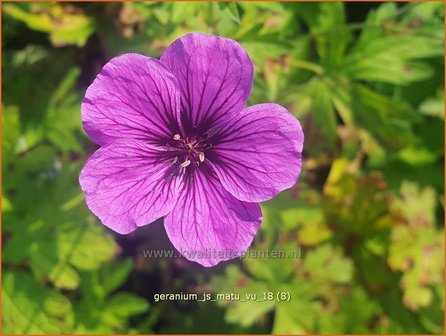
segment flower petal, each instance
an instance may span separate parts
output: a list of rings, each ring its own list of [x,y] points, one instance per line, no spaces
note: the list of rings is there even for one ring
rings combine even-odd
[[[240,200],[251,202],[259,202],[271,199],[280,192],[294,185],[299,177],[302,164],[301,159],[304,137],[301,126],[297,119],[282,106],[275,104],[257,104],[246,109],[223,129],[219,133],[220,140],[213,147],[214,157],[209,163],[215,171],[225,189]]]
[[[171,177],[169,173],[172,166],[171,161],[163,158],[163,149],[134,139],[121,139],[99,149],[92,155],[82,170],[79,179],[80,185],[86,196],[87,205],[93,213],[97,215],[104,225],[121,234],[129,233],[138,227],[148,224],[165,215],[172,209],[177,199],[179,184],[179,177]]]
[[[83,127],[92,140],[101,145],[107,144],[118,138],[125,138],[142,139],[156,143],[160,143],[164,137],[171,138],[178,130],[178,119],[180,104],[180,92],[177,87],[176,79],[160,61],[137,54],[125,54],[114,58],[107,63],[87,90],[81,107]]]
[[[202,124],[212,124],[222,116],[233,113],[239,113],[245,105],[252,88],[254,74],[252,61],[246,52],[236,41],[218,36],[207,35],[200,33],[192,33],[175,40],[166,50],[161,58],[161,62],[168,66],[177,79],[179,83],[184,100],[182,102],[182,121],[186,129],[194,126],[198,127]]]
[[[196,262],[204,266],[212,266],[222,261],[238,257],[249,248],[262,220],[259,204],[243,202],[236,199],[222,188],[216,177],[202,170],[197,170],[193,179],[186,180],[174,210],[165,217],[165,225],[166,231],[173,245],[188,259]]]

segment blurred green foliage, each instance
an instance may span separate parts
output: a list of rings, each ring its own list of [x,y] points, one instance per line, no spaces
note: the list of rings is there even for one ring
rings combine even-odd
[[[443,280],[444,146],[444,28],[443,3],[277,3],[163,3],[3,3],[2,204],[3,230],[3,333],[191,333],[198,332],[253,333],[443,333],[444,284]],[[247,49],[255,64],[255,82],[249,104],[271,101],[284,105],[301,120],[306,134],[303,176],[294,188],[263,204],[264,222],[251,251],[274,249],[303,252],[299,258],[237,259],[207,270],[182,259],[143,259],[141,249],[173,248],[158,223],[123,238],[105,230],[87,209],[77,181],[80,168],[94,148],[82,132],[79,107],[84,90],[107,60],[118,53],[138,52],[157,58],[175,38],[192,31],[223,35],[237,40]],[[153,293],[231,293],[257,295],[257,300],[205,302],[154,302]],[[289,293],[290,300],[263,299],[263,293]]]

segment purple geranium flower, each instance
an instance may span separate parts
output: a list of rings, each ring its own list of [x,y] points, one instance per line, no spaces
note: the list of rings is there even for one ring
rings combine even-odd
[[[80,174],[80,185],[85,193],[88,206],[106,226],[124,235],[163,216],[166,231],[173,245],[187,258],[208,267],[240,255],[248,249],[261,223],[262,215],[258,202],[268,200],[296,183],[301,170],[301,155],[304,137],[300,124],[284,107],[270,103],[244,108],[253,84],[253,64],[248,54],[236,41],[221,37],[195,33],[180,37],[170,45],[159,60],[137,54],[124,54],[109,61],[87,90],[82,106],[83,127],[92,140],[102,146],[90,158]]]

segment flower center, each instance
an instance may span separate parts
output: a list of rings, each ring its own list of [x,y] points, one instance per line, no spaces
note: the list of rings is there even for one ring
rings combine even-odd
[[[180,166],[182,168],[186,168],[190,166],[198,166],[203,163],[206,159],[206,151],[212,146],[208,141],[208,135],[209,134],[205,133],[200,136],[196,137],[184,137],[179,134],[174,134],[173,137],[177,151],[176,150],[176,155],[173,160],[173,163]]]

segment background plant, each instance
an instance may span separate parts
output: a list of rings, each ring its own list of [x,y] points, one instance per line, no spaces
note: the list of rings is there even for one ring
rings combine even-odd
[[[444,123],[444,19],[442,2],[404,3],[165,3],[3,3],[2,202],[3,234],[3,273],[2,303],[3,333],[334,333],[443,333],[443,303]],[[80,123],[79,106],[85,89],[108,59],[122,52],[138,52],[157,58],[172,40],[192,30],[223,35],[238,40],[249,52],[255,64],[256,77],[249,105],[271,100],[286,106],[302,121],[306,135],[303,176],[293,189],[262,205],[265,221],[252,249],[303,250],[301,259],[242,259],[206,269],[182,259],[144,259],[142,249],[172,249],[160,221],[125,237],[106,231],[86,208],[77,180],[80,167],[95,148],[84,135]],[[286,291],[293,297],[289,302],[153,302],[154,293],[259,293]]]

